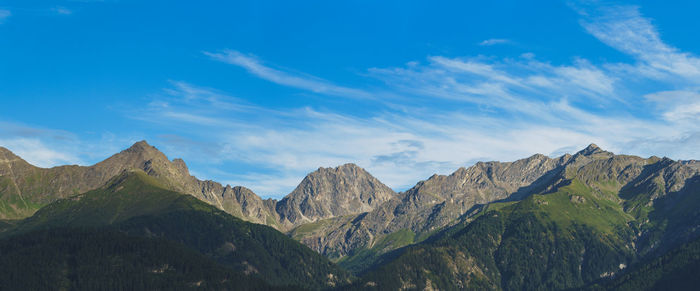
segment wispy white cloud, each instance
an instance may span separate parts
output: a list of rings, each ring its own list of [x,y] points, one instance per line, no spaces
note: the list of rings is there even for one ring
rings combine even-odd
[[[215,60],[226,63],[242,67],[252,74],[271,82],[300,89],[307,90],[315,93],[352,98],[372,98],[371,94],[359,89],[336,85],[326,80],[313,76],[300,73],[293,73],[273,68],[265,65],[255,57],[250,55],[246,55],[234,50],[225,50],[217,53],[207,52],[203,53]]]
[[[75,141],[75,135],[69,132],[28,126],[27,125],[7,122],[0,122],[0,145],[12,151],[30,163],[42,167],[49,167],[64,164],[77,164],[83,162],[75,152],[68,150],[64,147],[57,146],[57,144]]]
[[[698,158],[700,98],[695,72],[697,58],[663,42],[656,28],[633,7],[616,7],[581,14],[581,23],[590,34],[635,59],[633,63],[597,63],[575,56],[567,63],[555,64],[529,53],[516,58],[480,56],[428,56],[426,63],[408,59],[405,66],[368,69],[366,77],[383,81],[382,91],[402,96],[407,102],[398,106],[384,102],[371,90],[341,86],[329,80],[266,64],[256,57],[235,51],[205,52],[212,59],[243,68],[254,76],[278,84],[326,96],[367,99],[361,101],[381,106],[387,110],[355,113],[324,107],[269,108],[254,104],[219,90],[173,80],[168,87],[152,96],[152,101],[128,112],[128,116],[148,123],[162,133],[152,143],[162,142],[162,149],[170,156],[184,158],[199,177],[247,186],[261,195],[279,197],[291,191],[307,173],[321,166],[335,166],[348,162],[356,162],[393,188],[405,189],[435,173],[446,174],[480,160],[512,160],[538,153],[557,155],[577,150],[592,142],[616,152],[643,155],[666,155],[680,159]],[[21,136],[17,133],[3,136],[0,132],[0,143],[35,149],[36,164],[51,165],[64,161],[74,163],[84,158],[69,150],[44,153],[45,148],[55,149],[45,134]],[[662,83],[663,90],[640,89],[634,85],[650,80]],[[127,145],[122,139],[108,144]]]
[[[479,45],[484,46],[489,46],[501,44],[507,44],[512,42],[508,39],[497,38],[493,38],[491,39],[483,40],[483,41],[479,43]]]
[[[157,116],[150,121],[197,127],[202,137],[215,134],[217,143],[213,156],[222,157],[223,162],[253,165],[260,169],[218,174],[226,181],[243,184],[264,195],[280,196],[291,190],[306,173],[320,166],[334,166],[347,162],[357,163],[394,188],[404,189],[434,173],[446,173],[479,160],[514,160],[537,152],[556,155],[577,150],[592,142],[617,152],[642,155],[658,154],[687,159],[697,154],[694,144],[700,134],[698,91],[695,80],[697,57],[664,43],[650,20],[643,17],[635,7],[613,7],[581,12],[581,25],[592,35],[610,46],[634,57],[635,63],[595,63],[572,55],[572,62],[556,65],[527,53],[518,58],[429,56],[426,63],[411,60],[404,67],[370,68],[366,76],[383,81],[386,87],[383,91],[403,96],[408,102],[399,106],[387,106],[388,110],[360,116],[306,107],[274,110],[249,104],[242,106],[236,101],[226,103],[237,110],[235,114],[226,114],[225,106],[214,106],[214,101],[228,94],[184,83],[173,83],[174,88],[165,91],[172,99],[162,98],[168,106],[147,116]],[[359,89],[339,86],[328,80],[263,64],[258,58],[227,49],[218,53],[204,52],[212,59],[242,67],[254,76],[282,85],[330,96],[367,97],[377,94]],[[664,92],[642,91],[635,85],[650,79],[663,83]],[[483,45],[504,43],[495,39],[484,41]],[[377,98],[376,104],[388,105]]]
[[[675,91],[664,91],[652,93],[645,96],[646,100],[654,103],[661,112],[663,118],[670,122],[688,122],[697,124],[700,119],[700,91],[690,91],[679,90]]]
[[[70,15],[74,12],[72,10],[62,6],[57,6],[51,9],[54,13],[62,15]]]
[[[206,147],[207,154],[183,149],[189,147],[204,148],[189,141],[187,147],[179,146],[169,149],[173,155],[203,164],[222,163],[240,163],[254,167],[243,166],[233,172],[193,169],[204,177],[246,186],[265,196],[280,197],[292,190],[307,173],[321,166],[330,167],[349,162],[357,163],[395,189],[405,189],[435,173],[447,174],[461,166],[467,166],[479,160],[512,160],[528,156],[538,152],[548,154],[573,145],[576,150],[593,141],[612,150],[621,150],[618,141],[644,137],[644,130],[656,130],[673,134],[673,130],[648,124],[632,118],[598,116],[573,107],[565,102],[550,103],[547,110],[563,116],[558,123],[571,125],[565,126],[524,121],[516,123],[496,117],[472,116],[468,114],[439,110],[428,112],[413,111],[408,114],[400,112],[378,114],[370,117],[361,117],[307,108],[290,109],[286,111],[274,111],[252,106],[238,114],[226,115],[227,110],[212,106],[206,98],[186,97],[169,100],[168,114],[162,114],[162,108],[149,108],[140,115],[149,116],[148,121],[165,123],[171,128],[195,126],[193,139],[211,145]],[[207,122],[180,117],[200,106],[208,109]],[[206,89],[188,84],[189,91],[205,96],[213,94]],[[247,115],[265,116],[250,123]]]
[[[76,156],[69,153],[61,152],[47,146],[39,139],[34,138],[30,139],[26,138],[13,138],[11,139],[0,139],[0,145],[7,148],[17,155],[24,159],[31,164],[41,167],[51,167],[66,164],[76,164],[81,160]]]
[[[142,135],[134,134],[115,135],[109,132],[95,133],[80,136],[74,133],[63,130],[34,126],[25,124],[0,121],[0,146],[7,148],[31,164],[41,167],[50,167],[75,164],[86,166],[102,160],[118,152],[139,140],[143,139]]]
[[[667,76],[682,77],[694,83],[698,83],[700,72],[700,58],[688,53],[682,52],[678,49],[663,42],[658,31],[650,19],[642,16],[637,6],[616,6],[614,7],[595,7],[579,10],[583,17],[581,21],[582,26],[591,34],[606,44],[620,51],[636,58],[640,63],[638,72],[653,77],[657,77],[661,75]]]
[[[6,9],[0,9],[0,24],[4,23],[8,17],[9,18],[12,15],[11,11]]]
[[[384,81],[388,85],[405,94],[416,96],[428,96],[451,100],[457,100],[484,106],[486,111],[494,108],[539,118],[547,118],[548,103],[564,98],[577,102],[587,102],[592,99],[605,104],[619,100],[615,91],[616,79],[602,69],[597,67],[582,59],[577,59],[573,64],[556,66],[535,59],[531,56],[515,59],[496,60],[482,57],[462,58],[438,57],[429,57],[429,63],[423,66],[414,65],[403,68],[373,68],[369,70],[372,76]]]

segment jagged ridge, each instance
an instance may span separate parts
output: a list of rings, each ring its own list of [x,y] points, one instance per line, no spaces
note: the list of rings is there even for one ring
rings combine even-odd
[[[157,179],[168,189],[192,195],[233,215],[252,222],[269,225],[281,230],[286,230],[301,224],[331,217],[356,214],[371,210],[396,195],[393,191],[361,168],[353,164],[348,164],[335,168],[320,168],[307,176],[295,190],[280,201],[269,199],[263,200],[250,189],[240,186],[225,186],[210,180],[202,181],[191,175],[184,161],[180,159],[169,160],[164,154],[143,140],[103,161],[89,167],[77,166],[63,166],[46,169],[33,166],[4,148],[0,148],[0,218],[15,219],[27,217],[43,206],[58,199],[73,196],[100,187],[124,170],[138,169]]]

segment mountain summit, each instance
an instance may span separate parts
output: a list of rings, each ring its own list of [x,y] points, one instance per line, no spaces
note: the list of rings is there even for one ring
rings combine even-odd
[[[132,169],[141,169],[156,177],[161,177],[168,181],[177,181],[189,175],[186,170],[175,169],[163,154],[155,148],[149,145],[145,141],[141,141],[97,164],[87,167],[73,165],[48,168],[41,168],[33,166],[15,155],[7,149],[0,150],[0,185],[0,190],[3,194],[0,198],[0,205],[7,205],[7,211],[0,212],[0,218],[8,218],[12,219],[23,218],[31,215],[39,208],[53,201],[82,193],[99,187],[125,170]],[[169,183],[173,186],[177,183]]]
[[[590,156],[595,154],[604,153],[608,153],[608,152],[601,149],[600,147],[593,143],[592,143],[589,145],[584,149],[578,152],[577,155]]]
[[[303,222],[311,222],[322,219],[353,214],[357,214],[370,211],[395,196],[395,192],[357,165],[349,163],[335,168],[321,168],[307,175],[297,187],[277,204],[277,211],[280,215],[281,223],[288,225],[297,225]]]
[[[349,280],[347,272],[330,263],[327,259],[270,227],[242,221],[193,196],[165,189],[160,180],[138,169],[124,171],[111,179],[103,186],[71,198],[59,200],[41,208],[32,217],[16,222],[13,228],[0,232],[0,248],[3,252],[0,258],[0,281],[20,285],[27,283],[17,279],[33,275],[17,274],[7,266],[25,273],[40,274],[47,285],[79,280],[77,284],[66,286],[112,286],[105,289],[124,286],[128,289],[190,289],[197,286],[207,289],[236,290],[277,290],[272,288],[246,287],[248,281],[264,279],[268,284],[283,286],[279,290],[288,290],[292,284],[311,290],[321,290]],[[115,243],[123,242],[125,236],[153,241],[151,245],[131,241],[126,247],[114,247]],[[189,274],[191,279],[182,283],[180,288],[174,287],[170,281],[179,279],[175,272]],[[181,258],[189,253],[176,252],[172,254],[155,255],[159,252],[172,252],[173,245],[189,250],[190,257]],[[19,236],[29,237],[21,243],[8,244],[5,238]],[[212,267],[201,276],[191,276],[202,264]],[[112,232],[119,234],[106,240],[95,241],[95,237]],[[57,228],[50,236],[36,232]],[[212,277],[222,270],[228,270],[228,276]],[[147,287],[155,281],[164,282],[158,287]],[[39,286],[20,288],[16,290],[43,289]],[[76,230],[88,231],[87,235],[76,234]],[[84,284],[93,279],[97,284]],[[31,266],[21,264],[27,261],[32,262]],[[136,250],[140,255],[128,255]],[[51,259],[44,257],[47,253],[52,254]],[[138,271],[137,265],[146,265]],[[146,274],[146,280],[137,273]],[[101,282],[118,282],[111,285]],[[115,270],[106,273],[101,270]],[[99,270],[96,274],[91,268]]]
[[[221,209],[254,222],[263,223],[276,220],[276,215],[270,213],[257,195],[246,193],[242,195],[232,187],[224,187],[220,184],[212,181],[201,181],[190,175],[186,165],[181,159],[169,160],[166,155],[144,141],[138,141],[128,148],[92,166],[62,166],[45,169],[31,165],[4,148],[0,152],[0,194],[0,206],[5,206],[8,210],[0,212],[0,218],[11,219],[24,218],[30,216],[39,208],[58,199],[72,196],[101,187],[111,179],[126,170],[141,170],[155,178],[168,189],[192,195]]]
[[[185,162],[180,159],[169,160],[166,155],[145,141],[138,141],[128,148],[92,166],[63,166],[46,169],[33,166],[6,149],[0,149],[0,206],[7,205],[9,210],[0,212],[0,218],[16,219],[31,216],[36,210],[53,201],[86,192],[100,187],[125,170],[142,170],[148,175],[158,180],[167,189],[191,195],[231,214],[252,222],[269,225],[282,230],[286,230],[303,223],[333,217],[366,212],[395,196],[394,192],[363,169],[353,164],[348,164],[334,168],[320,168],[307,176],[295,190],[279,202],[272,199],[263,200],[249,189],[239,186],[224,186],[214,181],[200,180],[190,174]]]
[[[277,243],[265,244],[268,238],[293,244],[291,237],[360,276],[357,287],[374,286],[379,289],[399,289],[403,286],[446,288],[464,286],[514,290],[578,288],[595,281],[623,273],[627,267],[700,238],[700,165],[696,160],[676,161],[666,158],[617,155],[592,144],[576,153],[554,158],[539,154],[512,162],[479,162],[469,167],[462,167],[449,175],[435,175],[398,194],[356,164],[320,169],[308,174],[295,189],[281,200],[263,200],[248,188],[227,186],[193,177],[182,159],[170,160],[155,147],[142,140],[92,167],[64,166],[47,169],[34,167],[6,149],[0,149],[0,218],[29,218],[16,224],[0,222],[0,232],[34,230],[46,226],[89,226],[93,224],[123,224],[149,237],[169,229],[169,235],[181,243],[183,233],[190,233],[188,245],[231,266],[244,273],[259,273],[272,278],[297,262],[304,264],[311,254],[287,260],[289,250],[311,253],[308,248],[278,248]],[[283,281],[304,282],[316,277],[315,286],[333,286],[347,281],[341,271],[328,275],[322,271],[332,264],[318,259],[321,265],[315,264],[295,274],[288,273]],[[230,226],[208,220],[228,217],[214,207],[245,220],[274,227],[287,235],[258,224],[260,236],[251,234],[249,223],[240,232],[228,233]],[[174,210],[193,210],[195,216],[169,215]],[[147,216],[147,224],[139,224],[134,218]],[[278,258],[281,263],[272,269],[266,267]],[[320,277],[308,272],[321,269]],[[202,237],[216,243],[202,244]],[[261,241],[247,244],[252,239]]]

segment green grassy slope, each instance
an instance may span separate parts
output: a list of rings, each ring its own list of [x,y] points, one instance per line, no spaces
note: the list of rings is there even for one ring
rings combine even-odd
[[[36,212],[40,207],[45,205],[45,203],[38,203],[34,202],[29,199],[23,199],[21,195],[19,195],[14,183],[12,182],[10,178],[4,176],[0,176],[0,218],[9,219],[15,219],[27,217]]]
[[[211,211],[211,207],[204,203],[199,202],[195,198],[164,189],[156,179],[141,171],[130,171],[116,177],[103,187],[71,198],[59,200],[42,208],[31,217],[24,220],[9,234],[41,228],[97,226],[114,224],[136,216],[160,214],[168,212],[188,210],[195,211]]]
[[[2,233],[5,238],[43,229],[94,227],[115,229],[132,236],[161,238],[181,244],[211,258],[233,270],[259,277],[274,285],[296,285],[308,288],[325,288],[349,282],[349,274],[320,255],[270,227],[245,222],[191,196],[177,193],[161,188],[159,182],[141,171],[132,171],[116,177],[103,187],[72,198],[57,201],[41,209],[33,216],[19,223],[14,227]]]
[[[338,261],[337,263],[344,268],[352,272],[361,274],[364,270],[368,269],[371,265],[376,264],[381,257],[381,255],[391,250],[393,250],[415,243],[416,235],[411,230],[403,229],[396,232],[388,234],[380,239],[370,248],[363,248],[356,251]]]
[[[429,287],[445,290],[472,289],[505,289],[509,290],[562,289],[577,287],[619,271],[620,264],[629,264],[634,258],[634,253],[629,244],[633,235],[625,226],[633,218],[623,211],[621,206],[600,197],[576,180],[554,193],[543,195],[532,195],[519,202],[494,205],[471,223],[461,223],[442,232],[422,243],[386,255],[386,264],[377,266],[350,288],[365,288],[374,287],[378,289],[413,288],[421,289]]]
[[[558,176],[553,177],[540,193],[518,198],[523,200],[491,203],[480,208],[480,212],[432,236],[424,242],[383,255],[363,273],[363,277],[348,288],[407,289],[437,288],[444,290],[477,289],[540,290],[577,289],[593,282],[605,282],[623,276],[641,262],[653,259],[684,243],[700,238],[700,177],[695,170],[666,158],[643,159],[630,156],[617,156],[598,150],[575,155]],[[662,271],[666,268],[657,264],[649,271],[661,276],[657,279],[665,282],[678,276]],[[691,260],[678,265],[696,266]]]

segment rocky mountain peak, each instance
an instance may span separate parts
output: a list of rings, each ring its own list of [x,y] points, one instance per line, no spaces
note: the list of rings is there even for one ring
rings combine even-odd
[[[0,161],[11,160],[19,159],[19,157],[13,153],[13,152],[8,149],[4,147],[0,147]]]
[[[359,170],[360,171],[364,171],[364,169],[353,163],[348,163],[341,165],[334,168],[332,169],[336,170],[348,170],[355,171]]]
[[[118,153],[99,163],[94,166],[100,173],[104,173],[108,176],[116,175],[124,169],[130,169],[134,168],[143,170],[150,175],[155,177],[168,179],[177,184],[184,183],[183,179],[187,179],[189,175],[185,166],[185,171],[182,170],[181,166],[170,161],[166,155],[153,146],[149,145],[146,141],[140,141],[135,143],[130,147]],[[175,190],[183,190],[179,188]]]
[[[296,189],[278,203],[277,209],[283,224],[296,225],[302,222],[315,221],[321,219],[365,212],[372,210],[376,206],[390,199],[395,196],[395,192],[385,185],[362,168],[354,164],[349,163],[333,168],[320,168],[306,176]]]
[[[176,158],[171,161],[165,154],[145,141],[139,141],[127,149],[111,157],[97,166],[109,168],[119,165],[142,170],[150,176],[157,178],[165,188],[188,194],[246,220],[258,223],[266,223],[270,221],[276,221],[277,217],[274,213],[274,207],[266,206],[258,196],[247,188],[239,187],[223,186],[219,183],[208,180],[200,180],[191,175],[184,160]]]
[[[4,147],[0,146],[0,154],[6,154],[8,153],[13,154],[10,150]]]
[[[137,142],[136,142],[129,148],[151,148],[154,146],[151,146],[146,140],[142,140]]]
[[[189,171],[187,166],[183,159],[179,159],[181,158],[177,158],[172,160],[172,163],[180,172],[185,173],[189,175]]]
[[[377,188],[387,187],[365,170],[353,163],[349,163],[333,168],[321,168],[307,175],[300,184],[289,196],[316,196],[335,195],[362,196],[363,192]]]
[[[545,160],[550,158],[546,156],[546,155],[538,153],[535,154],[527,158],[526,157],[526,161],[530,162],[531,161],[540,161]]]
[[[13,199],[18,201],[27,200],[39,205],[43,205],[58,199],[95,189],[110,183],[116,177],[117,181],[126,174],[137,172],[148,176],[142,177],[163,188],[188,194],[244,219],[259,223],[264,223],[278,220],[274,207],[274,201],[263,203],[261,199],[248,189],[233,189],[212,181],[202,181],[191,175],[183,159],[174,159],[170,161],[166,155],[145,141],[138,141],[128,148],[92,166],[63,166],[46,169],[36,167],[26,162],[5,148],[0,148],[0,181],[9,184],[4,188],[0,187],[0,197],[8,200]],[[36,211],[36,207],[27,207],[26,203],[17,205],[17,211],[10,213],[0,213],[0,218],[23,218],[31,215]],[[34,177],[29,180],[24,177]]]
[[[346,175],[350,176],[355,175],[361,175],[365,174],[370,175],[365,170],[355,164],[351,163],[347,163],[342,165],[341,165],[334,168],[330,167],[327,168],[323,167],[318,168],[317,170],[308,174],[307,177],[317,176],[340,175]]]
[[[590,156],[595,154],[607,152],[603,150],[600,147],[593,143],[592,143],[589,145],[584,149],[578,152],[577,154],[585,156]]]
[[[147,158],[165,157],[166,156],[155,147],[149,144],[144,140],[132,144],[132,146],[122,151],[120,154],[126,154],[135,155]]]

